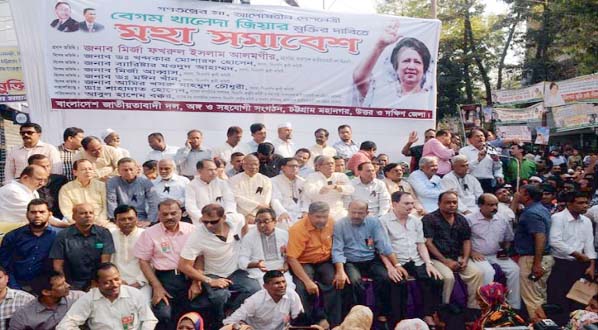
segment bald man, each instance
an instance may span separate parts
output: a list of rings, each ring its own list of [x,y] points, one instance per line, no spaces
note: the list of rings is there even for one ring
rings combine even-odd
[[[365,287],[362,281],[362,276],[373,278],[376,297],[376,318],[382,323],[387,322],[391,316],[397,318],[391,321],[391,329],[401,318],[399,311],[392,308],[400,305],[396,302],[391,302],[391,285],[405,285],[401,280],[407,278],[408,274],[400,265],[396,259],[388,238],[378,218],[374,216],[368,216],[368,203],[362,200],[352,200],[348,207],[348,216],[341,219],[335,223],[334,228],[332,252],[332,258],[336,271],[333,283],[337,289],[342,290],[347,285],[352,298],[351,305],[361,304],[365,303]]]
[[[43,167],[36,165],[28,165],[20,174],[20,178],[10,182],[0,188],[0,222],[5,223],[26,224],[27,220],[26,216],[27,206],[30,201],[39,197],[37,190],[45,185],[48,178],[48,173]]]
[[[108,229],[98,226],[94,224],[95,220],[94,207],[86,203],[74,205],[72,215],[75,223],[66,229],[62,230],[57,236],[51,248],[49,257],[53,262],[53,267],[55,271],[65,274],[67,281],[73,289],[87,291],[90,287],[91,281],[96,271],[97,265],[110,261],[111,255],[115,252],[112,237]]]
[[[483,282],[484,285],[494,281],[495,271],[491,264],[498,264],[507,277],[507,287],[511,292],[508,296],[508,301],[511,306],[516,309],[521,309],[520,293],[519,266],[512,260],[508,257],[507,252],[514,238],[514,236],[511,225],[503,217],[497,217],[498,202],[496,195],[485,193],[478,198],[477,202],[479,210],[466,216],[471,229],[471,237],[472,247],[471,258],[476,266],[483,271],[484,275]]]
[[[269,208],[272,194],[272,183],[268,177],[259,173],[259,168],[260,164],[259,159],[255,156],[250,154],[244,157],[243,162],[243,168],[244,172],[237,174],[229,179],[229,183],[232,189],[237,205],[237,212],[243,215],[249,220],[255,219],[255,214],[259,208]]]

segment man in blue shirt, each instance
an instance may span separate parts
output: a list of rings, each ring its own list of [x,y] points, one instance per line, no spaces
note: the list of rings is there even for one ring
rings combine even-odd
[[[107,203],[107,213],[109,217],[113,217],[114,211],[118,205],[126,204],[135,207],[140,221],[143,227],[156,222],[157,218],[159,198],[158,194],[151,181],[138,175],[138,166],[136,160],[126,157],[118,160],[118,170],[119,176],[113,177],[109,179],[106,185]]]
[[[541,190],[535,185],[523,185],[515,197],[526,206],[519,218],[519,223],[515,234],[514,245],[516,253],[520,255],[519,261],[521,285],[521,296],[527,308],[528,314],[533,320],[547,318],[541,307],[546,301],[546,284],[555,260],[550,254],[548,240],[550,229],[551,216],[548,210],[541,204],[542,194]]]
[[[9,287],[17,289],[22,289],[26,291],[31,292],[30,282],[38,276],[46,273],[50,270],[49,251],[56,237],[56,230],[48,226],[48,222],[51,216],[47,202],[42,199],[33,199],[27,206],[27,217],[29,224],[13,230],[6,234],[0,246],[0,265],[7,270],[9,277]]]
[[[377,218],[368,216],[368,204],[363,201],[355,200],[349,204],[349,215],[335,223],[334,228],[332,254],[332,260],[336,269],[335,277],[333,283],[337,289],[342,290],[348,285],[346,292],[351,294],[350,301],[344,300],[352,306],[356,304],[363,304],[365,289],[362,280],[362,276],[366,276],[374,280],[374,289],[376,294],[377,318],[379,322],[384,323],[388,321],[387,317],[392,317],[391,329],[400,318],[399,311],[393,311],[391,306],[399,306],[391,303],[391,285],[404,285],[403,279],[406,279],[408,275],[406,271],[397,261],[393,253],[392,248],[382,226]]]

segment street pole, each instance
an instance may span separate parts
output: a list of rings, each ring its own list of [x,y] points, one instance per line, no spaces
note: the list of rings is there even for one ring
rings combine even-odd
[[[437,18],[437,0],[431,0],[431,8],[430,13],[432,18],[435,19]]]

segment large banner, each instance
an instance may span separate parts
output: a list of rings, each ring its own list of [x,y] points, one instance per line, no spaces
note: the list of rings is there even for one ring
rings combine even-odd
[[[541,102],[526,108],[520,108],[516,109],[512,108],[492,108],[493,115],[493,119],[497,121],[502,123],[517,122],[525,122],[538,121],[542,120],[542,117],[545,112],[545,110],[542,102]]]
[[[262,120],[264,115],[285,115],[271,121],[305,121],[310,123],[309,136],[318,127],[315,123],[329,123],[332,132],[338,123],[356,123],[356,119],[378,119],[386,121],[370,121],[363,129],[383,130],[387,127],[406,136],[407,128],[419,130],[434,126],[436,102],[436,68],[440,26],[440,21],[377,15],[345,14],[302,10],[298,8],[224,5],[187,0],[106,0],[102,1],[76,0],[64,2],[24,0],[11,0],[16,24],[26,25],[38,35],[42,54],[28,54],[44,62],[45,89],[48,99],[45,109],[61,112],[63,125],[80,116],[72,113],[112,113],[127,117],[144,112],[142,121],[156,129],[166,122],[185,127],[195,120],[197,128],[214,129],[210,122],[236,124]],[[105,125],[120,125],[104,117]],[[202,114],[198,119],[180,114]],[[35,10],[38,19],[26,17]],[[258,114],[251,118],[234,115]],[[334,118],[334,121],[322,122],[322,118]]]
[[[577,103],[579,104],[571,104],[552,108],[552,113],[557,130],[564,130],[598,126],[598,106],[594,104]]]
[[[18,102],[26,100],[26,93],[25,86],[23,82],[23,76],[19,51],[15,45],[14,47],[0,47],[0,102]]]
[[[531,131],[530,127],[523,125],[517,125],[515,126],[497,126],[496,129],[497,135],[501,138],[505,139],[506,138],[518,139],[523,142],[531,142]]]
[[[577,102],[598,102],[598,74],[593,74],[557,82],[547,82],[545,85],[545,105],[548,107],[553,107],[563,105],[566,103]]]
[[[510,105],[543,101],[544,95],[544,82],[542,82],[525,88],[504,90],[498,90],[493,92],[492,97],[493,102],[497,104]]]

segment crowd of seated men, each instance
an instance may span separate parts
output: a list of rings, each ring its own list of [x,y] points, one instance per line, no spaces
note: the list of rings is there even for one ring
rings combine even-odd
[[[402,151],[412,162],[391,162],[392,155],[378,153],[375,141],[354,142],[350,125],[338,126],[339,141],[329,145],[329,132],[324,128],[315,129],[313,146],[298,146],[293,142],[291,123],[279,124],[275,141],[269,142],[264,124],[250,125],[251,141],[242,144],[243,128],[229,127],[224,144],[210,148],[203,146],[203,132],[193,128],[180,148],[169,146],[160,132],[148,134],[149,151],[143,160],[130,157],[143,152],[123,149],[118,133],[108,128],[100,137],[86,136],[83,130],[72,126],[64,131],[62,144],[57,147],[41,141],[42,127],[33,123],[20,126],[23,143],[8,153],[0,195],[0,228],[4,233],[0,247],[0,329],[77,329],[84,325],[91,329],[280,329],[290,325],[327,329],[351,322],[365,312],[373,329],[393,329],[410,323],[413,316],[432,330],[447,327],[439,311],[461,309],[478,320],[473,327],[493,320],[487,314],[507,305],[519,319],[533,321],[549,317],[562,326],[568,323],[570,313],[584,307],[566,296],[573,284],[582,277],[594,280],[596,256],[593,223],[598,221],[596,201],[596,153],[584,155],[570,146],[537,151],[513,139],[501,139],[479,127],[468,132],[466,146],[448,130],[426,130],[424,143],[416,146],[417,134],[412,132]],[[560,309],[547,315],[546,303],[558,305]],[[368,313],[354,306],[369,305]],[[414,309],[414,296],[422,302]]]

